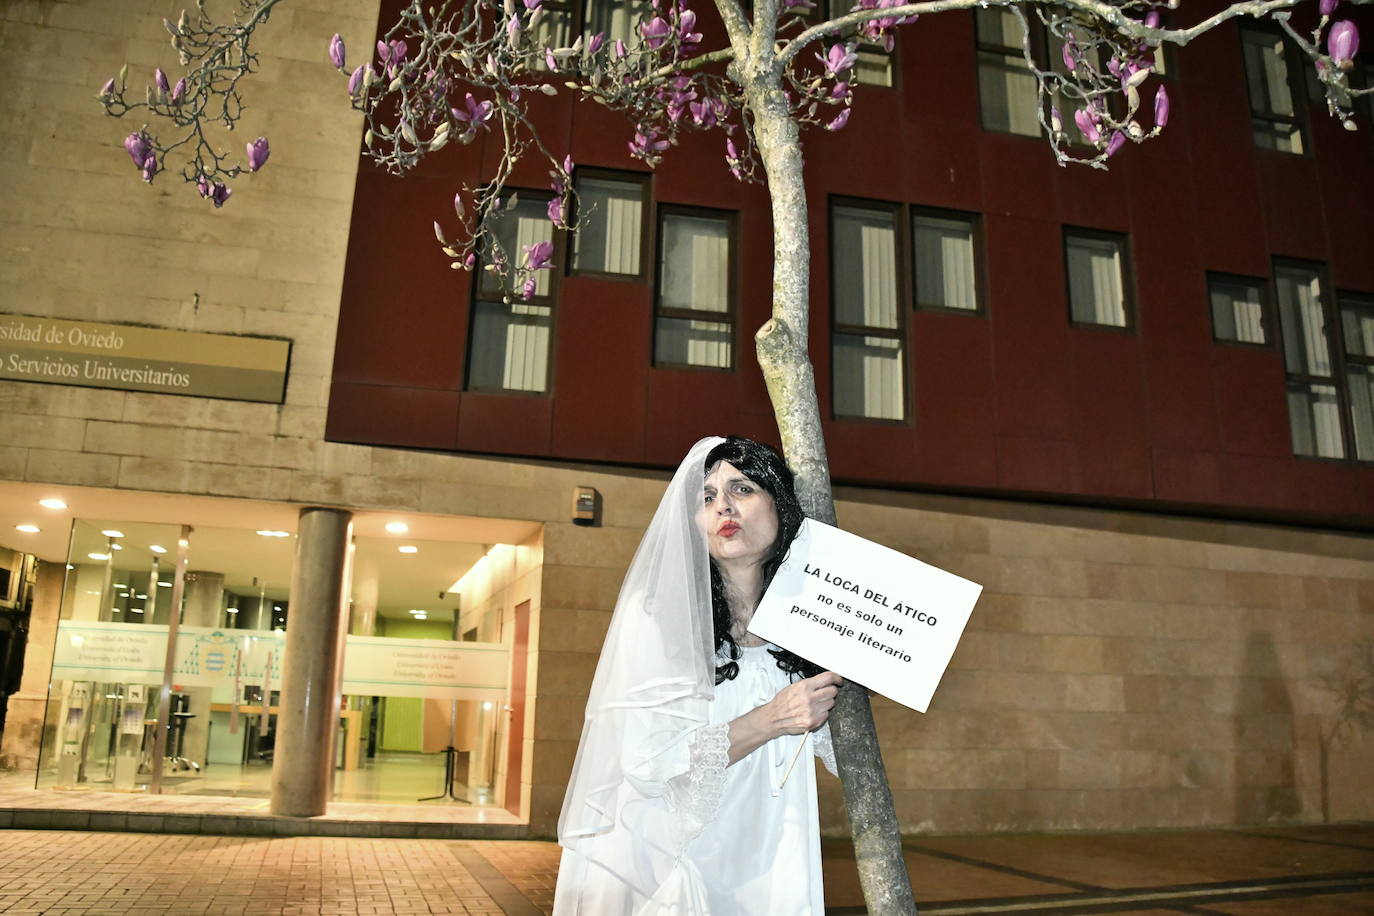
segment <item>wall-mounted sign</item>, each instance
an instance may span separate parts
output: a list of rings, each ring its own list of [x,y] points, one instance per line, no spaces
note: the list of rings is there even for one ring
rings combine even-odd
[[[0,378],[15,380],[275,403],[283,402],[291,341],[4,314],[0,316]]]

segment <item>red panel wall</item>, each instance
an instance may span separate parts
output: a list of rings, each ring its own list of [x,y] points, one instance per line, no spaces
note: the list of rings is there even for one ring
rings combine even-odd
[[[1278,350],[1230,346],[1212,341],[1205,270],[1269,277],[1275,255],[1322,261],[1336,289],[1374,291],[1374,168],[1370,124],[1352,134],[1315,109],[1307,117],[1309,156],[1268,153],[1253,146],[1238,35],[1226,26],[1180,52],[1172,83],[1173,118],[1163,137],[1119,154],[1109,172],[1056,166],[1044,142],[980,128],[971,18],[963,13],[928,16],[899,36],[896,88],[859,88],[854,116],[845,131],[804,136],[812,248],[812,352],[834,477],[844,482],[966,491],[1374,526],[1374,467],[1293,458],[1289,437],[1283,362]],[[733,181],[724,167],[721,134],[688,135],[652,177],[652,201],[739,210],[739,316],[735,370],[724,372],[652,367],[652,283],[565,276],[559,279],[549,393],[541,396],[465,392],[463,383],[471,294],[468,275],[451,269],[432,239],[432,219],[452,224],[451,198],[460,183],[490,169],[494,148],[451,146],[403,181],[363,166],[357,182],[327,435],[340,441],[630,464],[672,465],[701,434],[737,432],[777,441],[750,335],[769,316],[771,227],[765,190]],[[910,418],[899,424],[830,419],[828,207],[831,194],[974,211],[983,219],[986,314],[907,313]],[[1068,323],[1062,241],[1065,225],[1128,234],[1136,323],[1130,331],[1075,328]],[[644,171],[627,153],[628,127],[618,114],[558,97],[538,100],[549,146],[588,166]],[[545,171],[531,159],[512,184],[542,188]]]

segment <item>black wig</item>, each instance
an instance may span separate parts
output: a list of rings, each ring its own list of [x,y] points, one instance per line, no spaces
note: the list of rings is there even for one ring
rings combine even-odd
[[[778,535],[762,568],[762,589],[766,590],[787,554],[805,516],[795,492],[793,474],[778,453],[768,445],[741,437],[731,436],[707,453],[703,469],[704,476],[721,461],[729,463],[772,496],[778,520]],[[716,668],[716,684],[738,676],[741,651],[731,632],[732,619],[723,580],[713,559],[710,564],[711,590],[716,653],[730,660]],[[820,673],[823,669],[787,650],[769,650],[776,659],[779,668],[788,674],[810,677]]]

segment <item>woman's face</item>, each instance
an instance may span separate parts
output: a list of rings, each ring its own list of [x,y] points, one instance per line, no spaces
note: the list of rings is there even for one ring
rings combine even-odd
[[[720,461],[705,476],[702,507],[698,514],[698,523],[706,537],[710,555],[722,568],[742,564],[760,564],[766,560],[778,535],[779,522],[772,495],[728,462]]]

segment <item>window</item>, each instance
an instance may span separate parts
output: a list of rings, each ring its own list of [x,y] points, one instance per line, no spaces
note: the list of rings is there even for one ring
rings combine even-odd
[[[898,249],[898,207],[894,205],[835,203],[831,209],[833,333],[832,348],[833,411],[838,416],[900,421],[905,418],[904,330],[899,302]]]
[[[1290,425],[1295,455],[1341,459],[1346,454],[1342,430],[1339,384],[1333,361],[1335,350],[1319,271],[1311,265],[1287,263],[1275,266],[1275,282],[1286,369]]]
[[[1355,455],[1360,460],[1367,461],[1374,460],[1374,295],[1343,294],[1339,297],[1344,341],[1346,372]]]
[[[1125,239],[1121,236],[1087,230],[1065,230],[1065,253],[1071,321],[1076,324],[1121,327],[1130,326],[1129,305],[1126,292]]]
[[[979,290],[977,280],[977,217],[948,211],[914,210],[912,220],[912,238],[915,306],[919,308],[949,308],[975,311],[979,309]]]
[[[1261,148],[1297,154],[1305,151],[1295,93],[1291,89],[1289,56],[1285,41],[1279,33],[1257,28],[1241,28],[1242,46],[1252,118],[1252,127],[1256,145]]]
[[[1035,78],[1026,66],[1022,48],[1024,31],[1014,13],[1005,8],[980,9],[975,10],[975,31],[977,52],[978,84],[982,126],[986,129],[1032,136],[1040,136],[1038,87]]]
[[[575,180],[579,205],[586,218],[574,237],[573,270],[577,273],[641,277],[643,273],[643,246],[647,234],[642,230],[648,186],[646,178],[595,172],[586,173],[579,168]]]
[[[639,42],[637,27],[646,10],[646,5],[636,0],[585,0],[584,33],[589,36],[601,32],[605,32],[605,41],[608,46],[617,40],[624,41],[627,46],[633,47]]]
[[[1269,341],[1267,330],[1267,284],[1263,280],[1209,273],[1207,279],[1214,336],[1215,340],[1237,343],[1267,345]]]
[[[858,85],[867,86],[892,87],[895,81],[894,52],[887,51],[883,43],[870,42],[859,38],[856,52],[858,59],[850,74],[850,80]],[[817,11],[828,9],[830,18],[837,18],[855,10],[853,0],[832,0],[828,3],[805,11],[806,27],[817,24],[821,21]],[[822,54],[829,43],[838,40],[833,36],[826,39],[826,44],[822,46]],[[851,30],[846,34],[853,37],[857,31]]]
[[[469,390],[542,393],[547,391],[555,270],[537,270],[534,295],[527,301],[505,302],[502,279],[485,270],[479,270],[472,315],[467,365]],[[515,209],[503,211],[489,223],[509,262],[520,263],[523,247],[553,239],[553,229],[546,212],[549,195],[522,191]],[[491,245],[483,246],[481,261],[486,265],[495,256]]]
[[[660,209],[657,300],[655,327],[655,364],[727,369],[733,366],[734,305],[736,281],[735,268],[735,217],[731,214],[674,207]]]

